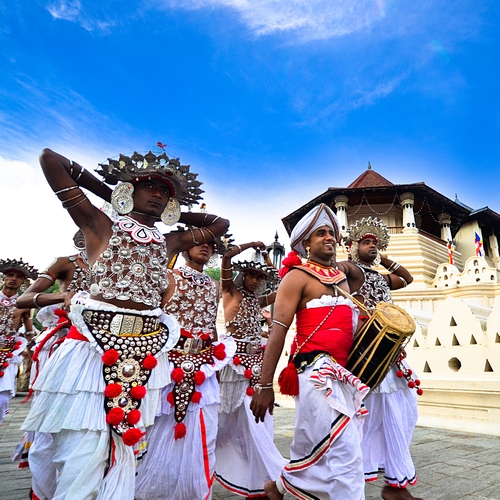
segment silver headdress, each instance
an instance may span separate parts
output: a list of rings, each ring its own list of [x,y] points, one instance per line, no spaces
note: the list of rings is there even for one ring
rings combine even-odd
[[[363,218],[350,225],[349,234],[344,238],[344,243],[350,254],[351,259],[355,262],[359,261],[358,245],[361,240],[370,237],[374,238],[376,241],[376,245],[379,252],[386,250],[389,244],[390,236],[388,227],[380,219],[369,217],[367,218]],[[381,258],[377,257],[377,262]],[[378,262],[373,263],[378,265]]]
[[[98,165],[102,168],[95,171],[103,176],[107,184],[115,185],[120,181],[129,182],[139,179],[150,178],[159,178],[166,182],[171,189],[171,196],[176,198],[180,204],[185,205],[195,204],[202,199],[200,195],[204,192],[200,187],[202,183],[196,180],[198,174],[190,172],[190,165],[181,165],[179,158],[169,158],[165,152],[157,156],[153,152],[149,151],[146,155],[142,155],[136,152],[130,157],[124,155],[120,155],[118,160],[109,158],[104,162]]]
[[[12,271],[24,275],[26,279],[36,280],[38,276],[38,270],[32,266],[22,261],[22,258],[18,260],[14,259],[0,259],[0,273],[6,274],[7,272]]]
[[[191,205],[196,204],[202,199],[201,195],[204,191],[200,189],[202,183],[196,179],[198,174],[190,172],[190,165],[181,165],[179,158],[169,158],[165,152],[157,155],[150,151],[144,155],[135,152],[129,157],[121,154],[117,160],[108,157],[107,162],[99,164],[100,168],[95,171],[102,176],[108,184],[115,185],[120,181],[122,181],[112,193],[112,206],[118,213],[123,214],[129,213],[133,208],[132,194],[134,189],[132,182],[147,178],[154,178],[162,180],[170,187],[170,199],[161,220],[169,225],[174,225],[180,218],[180,205]]]
[[[233,263],[234,270],[239,273],[234,280],[234,284],[237,289],[242,289],[245,272],[252,271],[262,274],[263,278],[262,282],[255,291],[256,295],[262,295],[266,291],[270,292],[276,290],[280,282],[280,280],[277,269],[257,261],[241,261]]]

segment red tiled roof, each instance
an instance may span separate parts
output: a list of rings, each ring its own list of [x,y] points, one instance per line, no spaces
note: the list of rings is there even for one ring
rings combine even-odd
[[[346,188],[365,188],[370,187],[389,186],[393,186],[394,184],[373,170],[369,168],[364,172]]]

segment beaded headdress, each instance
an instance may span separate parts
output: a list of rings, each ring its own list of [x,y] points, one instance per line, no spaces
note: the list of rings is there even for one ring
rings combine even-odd
[[[357,221],[353,224],[351,224],[348,235],[345,237],[344,242],[349,251],[351,259],[356,263],[359,259],[358,247],[360,241],[366,238],[370,237],[375,239],[377,248],[379,251],[384,251],[388,247],[390,236],[388,227],[380,219],[369,217]]]
[[[246,272],[253,271],[262,274],[263,279],[262,281],[255,291],[256,295],[262,295],[266,290],[273,291],[278,287],[280,280],[277,269],[257,261],[241,261],[233,263],[234,270],[239,273],[234,280],[234,284],[238,290],[243,287],[244,276]]]
[[[38,271],[32,266],[22,261],[22,259],[17,260],[15,259],[0,259],[0,273],[6,274],[11,271],[21,274],[28,279],[36,280],[38,276]]]
[[[98,165],[102,168],[95,171],[103,176],[107,184],[115,185],[120,181],[129,182],[150,177],[153,178],[159,178],[168,184],[171,190],[171,196],[176,198],[180,204],[186,205],[195,204],[201,199],[201,195],[204,191],[200,189],[202,183],[196,180],[198,174],[190,172],[190,165],[181,165],[179,158],[169,158],[165,152],[157,156],[153,152],[149,151],[145,156],[135,152],[129,157],[121,154],[118,159],[107,158],[107,161]]]

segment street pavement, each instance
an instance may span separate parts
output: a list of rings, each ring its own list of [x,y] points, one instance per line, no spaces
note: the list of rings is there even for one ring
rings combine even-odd
[[[418,484],[410,489],[413,495],[428,500],[500,500],[500,437],[416,426],[411,451],[419,476]],[[28,412],[29,404],[21,404],[23,396],[18,396],[11,401],[9,413],[0,429],[0,500],[29,500],[30,474],[28,469],[19,469],[16,463],[11,463],[10,456],[21,435],[20,426]],[[275,441],[282,454],[287,457],[290,442],[293,436],[294,410],[289,400],[281,402],[281,406],[275,409]],[[366,484],[366,500],[379,500],[383,483],[381,479],[374,483]],[[216,483],[213,492],[213,500],[240,500],[243,498],[229,492]],[[286,495],[285,499],[293,499],[291,495]]]

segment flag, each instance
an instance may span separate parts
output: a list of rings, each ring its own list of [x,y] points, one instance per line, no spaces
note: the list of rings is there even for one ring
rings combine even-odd
[[[482,239],[475,231],[475,250],[476,256],[481,256],[482,258],[483,254],[482,248],[483,246]]]
[[[454,248],[451,240],[448,240],[447,245],[448,252],[449,264],[454,265],[455,263],[453,256],[454,250]]]

